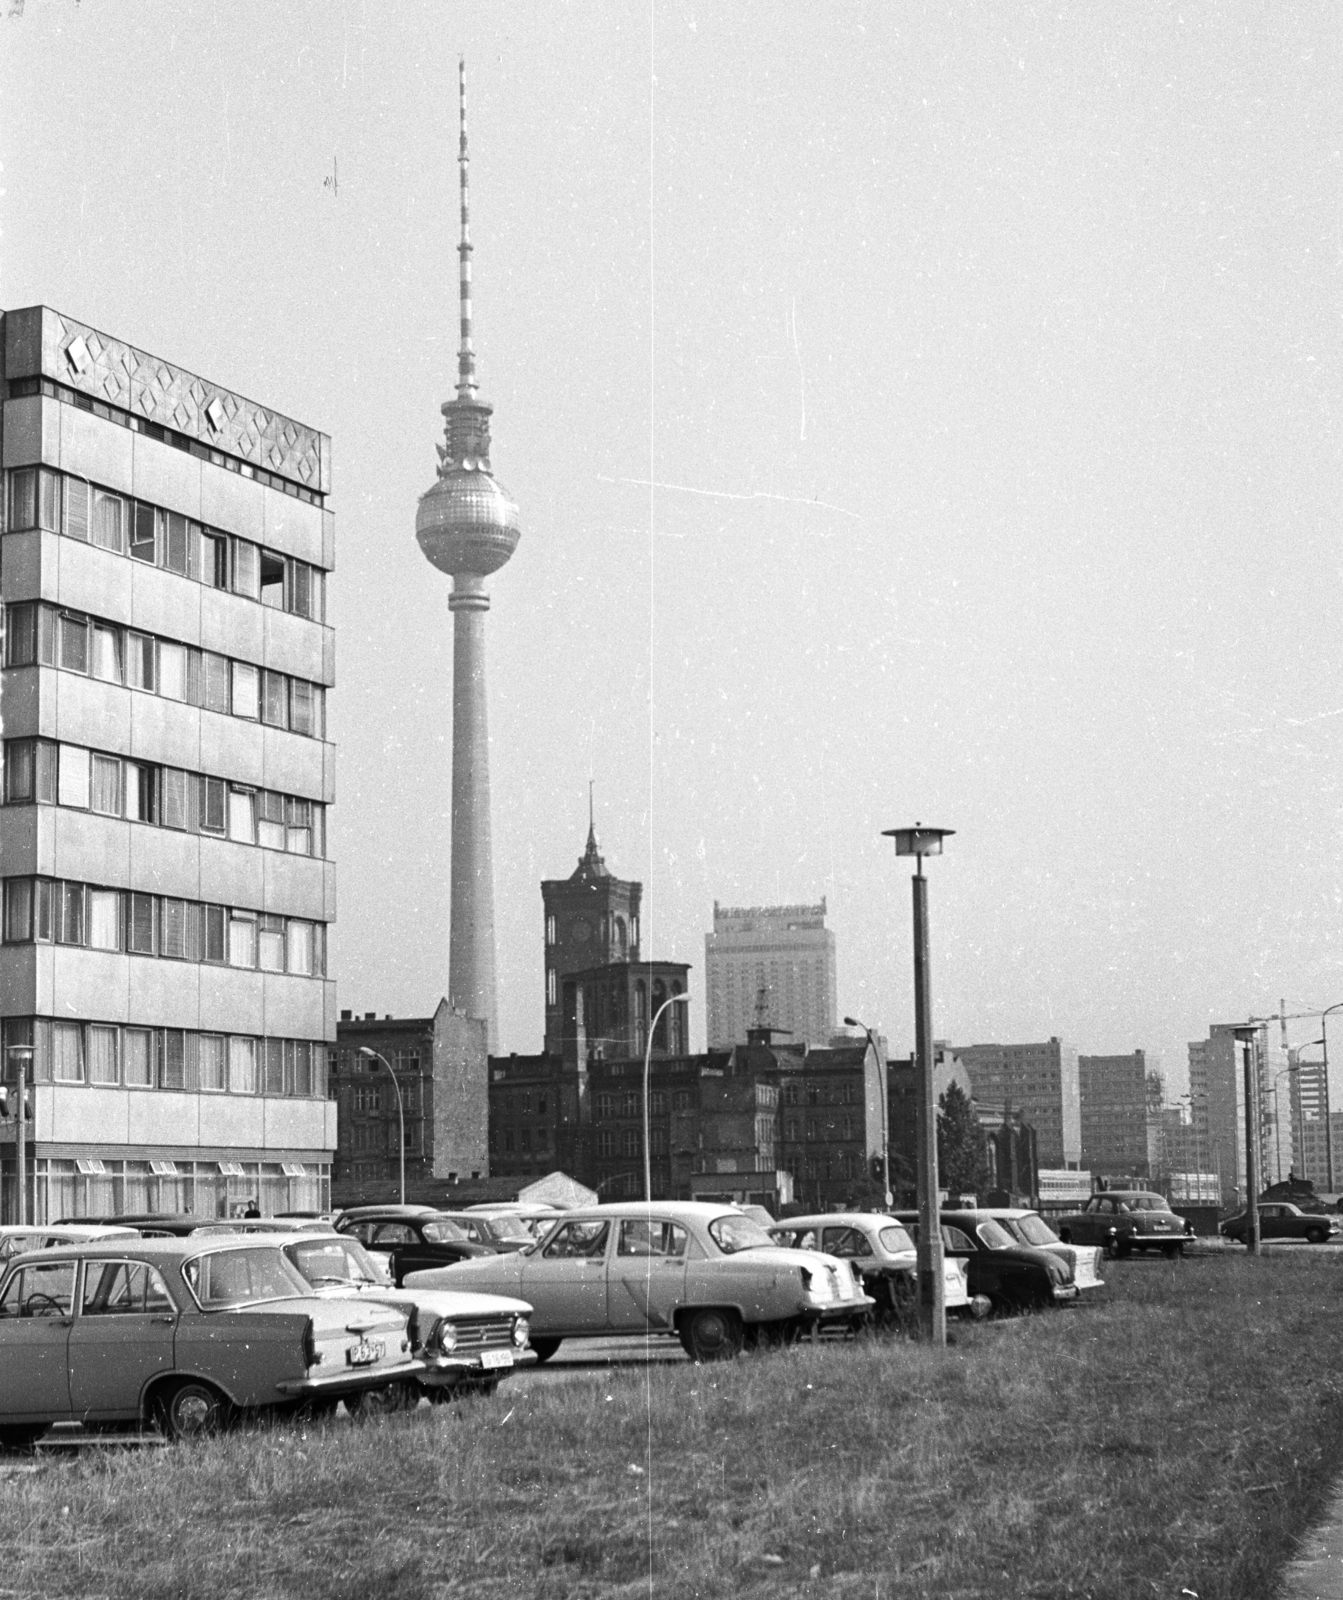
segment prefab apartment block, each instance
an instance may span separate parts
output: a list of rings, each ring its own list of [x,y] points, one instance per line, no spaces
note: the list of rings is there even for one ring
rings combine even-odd
[[[256,1199],[264,1212],[326,1205],[336,1109],[327,1097],[327,1053],[335,1037],[335,993],[325,962],[336,891],[328,846],[335,773],[325,719],[335,657],[325,601],[333,557],[329,439],[310,428],[42,306],[2,314],[4,534],[0,546],[0,597],[3,601],[0,1014],[3,1079],[32,1082],[24,1164],[29,1217],[159,1210],[223,1214]],[[17,1215],[16,1119],[0,1119],[0,1215]]]

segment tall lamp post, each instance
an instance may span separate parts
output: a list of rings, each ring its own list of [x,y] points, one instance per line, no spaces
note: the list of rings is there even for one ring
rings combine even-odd
[[[890,1185],[889,1154],[889,1119],[886,1069],[877,1049],[872,1029],[860,1020],[846,1015],[844,1022],[847,1027],[860,1027],[864,1031],[877,1068],[880,1085],[881,1117],[881,1147],[883,1194],[883,1203],[888,1208],[892,1205],[893,1197]]]
[[[1320,1014],[1322,1034],[1324,1090],[1325,1113],[1327,1178],[1330,1194],[1335,1192],[1335,1178],[1332,1124],[1330,1105],[1327,1034],[1327,1018],[1332,1012],[1343,1009],[1343,1002],[1338,1002],[1326,1009]]]
[[[644,1195],[646,1203],[651,1203],[651,1173],[649,1088],[651,1064],[651,1051],[658,1022],[670,1006],[680,1003],[689,1003],[689,992],[682,992],[668,997],[654,1014],[649,1028],[645,1047],[643,1079],[643,1145],[644,1167]]]
[[[385,1057],[370,1047],[360,1047],[359,1055],[371,1060],[381,1062],[391,1079],[397,1098],[400,1137],[399,1141],[400,1203],[405,1205],[405,1132],[404,1105],[401,1089],[395,1073]]]
[[[15,1107],[16,1143],[17,1225],[24,1226],[27,1222],[27,1127],[28,1068],[33,1056],[33,1047],[24,1045],[9,1046],[8,1054],[16,1061],[17,1089]]]
[[[1277,1179],[1280,1183],[1283,1177],[1282,1170],[1279,1106],[1277,1086],[1278,1080],[1285,1076],[1299,1073],[1300,1067],[1299,1061],[1279,1070],[1274,1073],[1272,1098],[1274,1102],[1274,1113],[1277,1124],[1275,1143]],[[1292,1089],[1289,1085],[1289,1145],[1292,1149],[1291,1154],[1295,1154],[1297,1122],[1296,1109],[1293,1103]],[[1289,1159],[1289,1173],[1294,1170],[1294,1160]],[[1299,1101],[1299,1089],[1296,1097]]]
[[[1260,1255],[1260,1227],[1258,1203],[1257,1122],[1257,1087],[1253,1080],[1254,1045],[1259,1032],[1258,1026],[1247,1025],[1233,1028],[1233,1036],[1244,1048],[1243,1080],[1244,1086],[1247,1207],[1246,1242],[1249,1254]]]
[[[933,1038],[929,958],[927,885],[922,866],[923,857],[942,854],[943,840],[955,831],[925,827],[918,823],[911,829],[883,830],[883,836],[894,838],[896,856],[914,856],[917,870],[912,878],[916,1054],[918,1094],[918,1193],[919,1227],[917,1263],[919,1283],[920,1322],[923,1333],[936,1347],[946,1345],[946,1318],[937,1152],[937,1111],[933,1077]]]

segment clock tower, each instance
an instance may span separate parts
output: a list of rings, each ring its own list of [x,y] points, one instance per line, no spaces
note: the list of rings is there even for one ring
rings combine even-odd
[[[542,881],[545,975],[545,1052],[560,1055],[563,1041],[562,979],[573,972],[640,960],[639,918],[643,884],[618,879],[610,873],[599,851],[591,820],[585,851],[569,879]]]

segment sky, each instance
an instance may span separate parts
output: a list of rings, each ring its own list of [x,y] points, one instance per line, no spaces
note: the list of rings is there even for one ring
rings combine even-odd
[[[957,1043],[1061,1038],[1089,1055],[1147,1049],[1182,1091],[1187,1044],[1216,1022],[1343,1001],[1339,449],[1343,13],[1336,4],[809,3],[286,0],[5,0],[0,23],[0,307],[44,303],[330,433],[334,452],[337,799],[339,918],[332,944],[340,1007],[427,1016],[447,986],[451,668],[449,581],[426,564],[413,533],[456,372],[456,59],[467,57],[478,371],[494,412],[494,470],[522,508],[522,542],[493,581],[487,622],[501,1048],[539,1050],[544,1023],[541,879],[568,876],[584,847],[592,781],[598,838],[611,870],[644,883],[643,953],[691,964],[692,1041],[703,1043],[703,949],[714,906],[825,900],[837,943],[839,1005],[908,1050],[913,1035],[909,872],[881,831],[915,822],[956,830],[930,871],[934,1032]],[[1288,1024],[1293,1043],[1320,1036],[1307,1017]]]

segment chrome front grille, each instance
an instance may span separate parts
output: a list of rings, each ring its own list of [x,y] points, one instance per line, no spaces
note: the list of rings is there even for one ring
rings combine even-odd
[[[512,1335],[513,1321],[512,1316],[486,1315],[484,1316],[454,1317],[450,1319],[458,1334],[456,1352],[501,1347],[512,1347]]]

